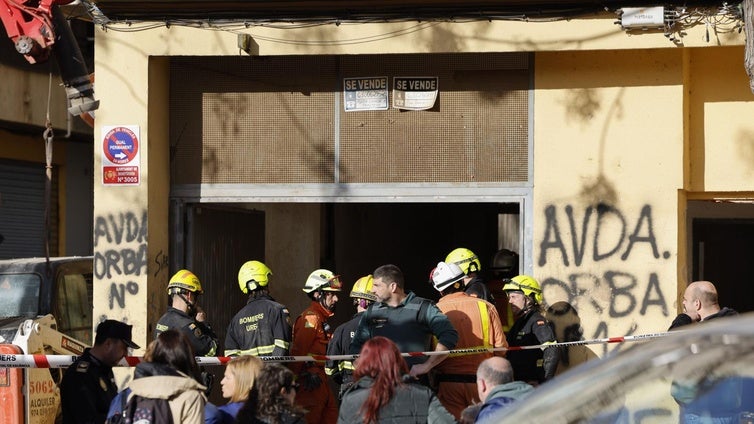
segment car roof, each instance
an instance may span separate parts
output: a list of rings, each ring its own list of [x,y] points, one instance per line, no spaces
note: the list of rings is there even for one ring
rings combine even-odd
[[[670,332],[661,337],[646,341],[633,343],[624,350],[588,362],[567,372],[540,386],[528,397],[503,410],[492,423],[510,423],[531,422],[535,416],[537,422],[560,423],[581,422],[583,418],[607,409],[611,405],[622,402],[624,395],[632,390],[640,389],[644,383],[653,378],[689,378],[698,380],[712,373],[719,375],[733,374],[746,371],[739,366],[743,362],[754,363],[754,312],[736,316],[720,318],[699,324],[690,325],[687,329]]]

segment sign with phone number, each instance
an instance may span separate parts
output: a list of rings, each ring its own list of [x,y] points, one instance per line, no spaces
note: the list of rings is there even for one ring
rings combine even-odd
[[[139,185],[140,181],[140,171],[139,126],[103,126],[102,131],[102,171],[103,185]]]

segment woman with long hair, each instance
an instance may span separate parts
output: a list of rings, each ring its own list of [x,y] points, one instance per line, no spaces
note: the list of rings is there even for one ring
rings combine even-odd
[[[204,420],[204,412],[206,400],[204,393],[206,387],[200,384],[195,378],[198,369],[190,342],[184,334],[177,330],[172,329],[161,333],[157,337],[148,347],[144,357],[145,362],[139,363],[136,367],[133,380],[127,385],[131,391],[128,398],[137,395],[143,398],[160,399],[167,399],[174,423],[181,423],[202,424]]]
[[[224,375],[220,383],[223,398],[228,399],[228,403],[218,407],[210,403],[206,404],[205,417],[205,424],[226,424],[233,423],[239,411],[249,396],[249,394],[264,363],[259,358],[249,355],[245,355],[232,358],[225,368]]]
[[[294,404],[297,386],[293,372],[283,365],[276,363],[265,363],[260,371],[255,383],[246,402],[239,412],[236,418],[236,423],[247,424],[307,424],[304,418],[306,411]]]
[[[338,424],[361,423],[365,424],[388,423],[456,423],[455,418],[447,411],[429,388],[412,382],[407,365],[394,342],[382,336],[376,336],[364,343],[355,365],[354,376],[356,383],[344,393],[339,413]]]

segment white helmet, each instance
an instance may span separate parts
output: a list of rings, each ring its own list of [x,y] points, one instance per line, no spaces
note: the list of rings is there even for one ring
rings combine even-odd
[[[341,291],[342,285],[338,275],[336,275],[331,271],[324,269],[317,269],[310,274],[307,279],[303,291],[308,294],[318,290],[325,291],[333,291],[337,292]]]
[[[465,274],[458,264],[453,263],[439,262],[433,272],[432,277],[432,282],[434,287],[438,292],[442,292],[453,284],[458,282],[464,278]]]

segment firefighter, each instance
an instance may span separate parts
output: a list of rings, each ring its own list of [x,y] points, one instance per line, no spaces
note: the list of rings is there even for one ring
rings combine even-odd
[[[460,247],[455,249],[448,254],[444,262],[449,263],[453,263],[459,266],[465,274],[464,280],[465,292],[471,296],[480,298],[494,304],[494,300],[488,287],[478,274],[481,272],[481,263],[477,255],[469,249]]]
[[[350,344],[354,336],[363,312],[376,300],[376,296],[372,292],[373,278],[371,274],[360,278],[355,282],[349,296],[353,299],[353,303],[357,311],[353,318],[349,321],[340,325],[334,330],[332,338],[328,344],[327,355],[347,355],[349,352]],[[353,364],[351,360],[335,361],[328,360],[326,363],[325,371],[340,387],[338,399],[342,398],[343,394],[353,382]]]
[[[91,424],[104,422],[111,402],[118,392],[112,369],[128,352],[129,348],[140,349],[132,340],[132,326],[116,320],[105,320],[97,326],[94,346],[85,350],[82,356],[75,361],[66,371],[60,385],[63,424]]]
[[[297,317],[293,327],[293,336],[290,354],[294,356],[325,355],[327,350],[328,343],[332,336],[332,330],[327,322],[328,318],[334,315],[335,306],[338,300],[338,294],[341,290],[341,280],[332,272],[325,269],[317,269],[308,276],[303,290],[311,300],[310,306]],[[327,382],[327,376],[322,362],[295,362],[291,364],[291,368],[296,375],[299,388],[296,393],[295,403],[308,410],[306,417],[306,423],[333,423],[337,422],[338,406]]]
[[[515,320],[507,335],[508,346],[529,346],[556,343],[557,341],[551,325],[543,315],[542,299],[542,291],[538,282],[533,278],[527,275],[518,275],[507,281],[502,289],[507,295]],[[513,367],[515,380],[524,381],[535,386],[555,376],[559,360],[560,352],[557,346],[549,346],[542,349],[532,349],[512,350],[508,352],[507,357]]]
[[[206,320],[206,314],[197,304],[198,298],[203,292],[199,279],[191,272],[185,269],[179,271],[170,279],[167,290],[169,296],[168,301],[169,307],[165,314],[158,320],[154,334],[155,339],[162,332],[172,328],[182,331],[188,338],[194,350],[194,354],[198,356],[216,356],[218,339]]]
[[[289,351],[291,338],[291,326],[289,312],[285,306],[277,302],[270,296],[268,287],[272,271],[262,262],[254,260],[244,263],[240,268],[238,274],[238,283],[242,292],[249,295],[247,304],[231,319],[227,331],[225,341],[225,356],[247,355],[262,356],[287,356]]]
[[[455,349],[475,349],[504,348],[508,346],[498,313],[494,305],[482,299],[471,296],[464,292],[463,279],[466,275],[459,266],[453,263],[439,262],[432,276],[433,286],[442,296],[436,305],[449,319],[459,336]],[[479,364],[494,354],[490,352],[449,357],[435,367],[438,398],[446,409],[459,420],[464,408],[480,401],[478,394],[476,374]],[[494,355],[503,356],[505,351],[496,351]]]

